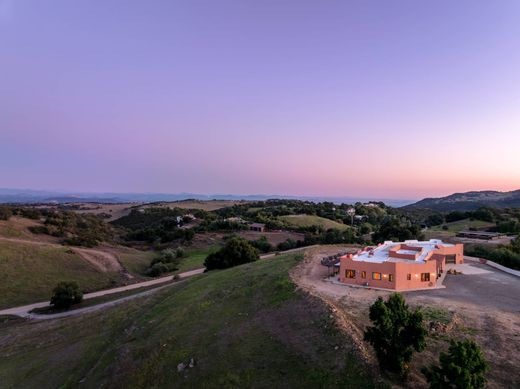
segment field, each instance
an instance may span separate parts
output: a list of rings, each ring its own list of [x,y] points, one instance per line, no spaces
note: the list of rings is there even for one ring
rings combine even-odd
[[[249,202],[241,200],[181,200],[183,201],[166,202],[154,203],[143,207],[167,207],[171,208],[192,209],[200,209],[206,211],[212,211],[236,205],[245,204]]]
[[[26,244],[0,240],[0,274],[2,274],[2,281],[0,285],[0,307],[2,308],[36,302],[43,301],[50,298],[53,287],[61,280],[76,280],[83,290],[88,291],[109,287],[120,282],[123,276],[119,273],[106,273],[98,270],[68,248],[55,246]]]
[[[309,227],[314,225],[323,227],[325,230],[333,228],[341,230],[345,230],[351,228],[347,225],[343,224],[324,218],[318,216],[310,215],[288,215],[286,216],[280,216],[279,219],[294,227]]]
[[[297,255],[285,255],[272,260],[264,260],[223,271],[206,273],[158,292],[153,296],[137,299],[103,311],[66,319],[42,322],[28,322],[16,319],[6,319],[0,323],[0,379],[5,387],[74,387],[80,384],[84,387],[185,387],[189,388],[212,387],[376,387],[352,353],[349,339],[335,327],[330,310],[318,300],[298,291],[288,277],[288,270],[300,261]],[[177,371],[179,363],[188,363],[193,357],[194,366]]]
[[[118,256],[124,267],[134,275],[143,276],[146,269],[150,263],[158,254],[158,253],[151,251],[147,251],[145,252],[132,249],[120,249],[118,252]],[[215,251],[219,247],[208,247],[210,248],[198,249],[185,249],[186,256],[180,260],[179,269],[177,272],[183,272],[203,267],[203,263],[205,259],[211,252]]]
[[[462,230],[473,228],[475,229],[482,230],[495,226],[495,223],[478,220],[463,219],[465,220],[461,220],[449,223],[443,224],[449,228],[446,230],[444,230],[442,225],[431,227],[431,231],[439,231],[446,232],[457,233]]]
[[[96,214],[94,215],[105,214],[110,215],[110,218],[104,219],[107,221],[112,221],[127,215],[130,213],[132,207],[139,205],[141,203],[129,203],[107,204],[94,204],[87,203],[83,204],[74,204],[76,205],[80,205],[81,209],[73,211],[79,213]]]

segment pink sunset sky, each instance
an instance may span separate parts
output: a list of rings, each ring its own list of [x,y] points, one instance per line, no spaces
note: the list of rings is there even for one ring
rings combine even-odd
[[[259,1],[138,1],[0,0],[0,187],[83,191],[316,195],[415,199],[471,190],[520,190],[520,1],[515,1]]]

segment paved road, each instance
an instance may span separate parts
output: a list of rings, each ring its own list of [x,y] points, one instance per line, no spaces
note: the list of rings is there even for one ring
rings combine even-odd
[[[51,319],[81,314],[94,311],[105,307],[112,306],[131,299],[151,294],[170,285],[169,284],[129,296],[92,306],[83,308],[75,309],[65,312],[53,314],[47,314],[43,315],[30,313],[33,309],[48,307],[49,301],[42,302],[0,310],[0,315],[12,315],[26,318],[39,319]],[[174,276],[171,275],[163,277],[124,286],[85,294],[83,297],[85,300],[108,295],[161,284],[172,281]],[[180,279],[187,278],[204,272],[205,268],[200,268],[178,274]],[[290,253],[305,250],[313,246],[303,247],[289,250],[279,253]],[[261,259],[275,258],[276,254],[272,253],[260,256]]]
[[[1,310],[0,311],[0,315],[12,315],[29,318],[48,319],[73,315],[88,312],[107,306],[112,305],[137,297],[152,293],[169,285],[160,287],[130,296],[93,306],[69,311],[63,313],[39,315],[30,313],[33,309],[48,307],[49,305],[49,301],[42,302]],[[159,285],[173,280],[173,275],[168,276],[124,286],[85,294],[84,297],[85,300],[89,299],[132,290],[155,285]],[[201,268],[179,274],[180,279],[187,278],[204,272],[205,268]]]

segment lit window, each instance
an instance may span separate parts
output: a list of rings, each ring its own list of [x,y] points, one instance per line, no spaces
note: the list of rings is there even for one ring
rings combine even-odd
[[[355,270],[347,269],[345,272],[345,277],[348,278],[355,278],[356,272]]]
[[[366,279],[366,271],[362,271],[361,274],[361,278]]]
[[[392,282],[393,282],[393,274],[389,274],[389,281]]]
[[[381,280],[382,277],[381,274],[382,273],[374,272],[372,274],[372,279],[375,280]]]
[[[421,273],[421,280],[422,282],[426,282],[430,281],[430,273]]]
[[[407,274],[407,280],[411,280],[411,274]]]

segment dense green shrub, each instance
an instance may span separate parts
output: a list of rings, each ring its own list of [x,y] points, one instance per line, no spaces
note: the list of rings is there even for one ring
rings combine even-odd
[[[441,365],[433,365],[429,368],[423,367],[422,372],[426,377],[431,389],[442,389],[446,388],[461,389],[477,389],[484,388],[486,384],[485,374],[488,368],[487,364],[480,348],[474,341],[469,340],[457,341],[451,340],[448,353],[441,353],[439,360]]]
[[[166,249],[160,252],[160,254],[152,260],[149,267],[145,270],[145,274],[152,277],[155,277],[164,273],[172,272],[178,270],[178,266],[180,262],[180,258],[184,255],[184,251],[181,247],[175,250],[171,249]]]
[[[74,304],[79,304],[83,299],[83,294],[79,288],[78,284],[73,281],[71,282],[60,282],[53,290],[53,294],[51,298],[50,304],[54,306],[54,308],[61,309],[66,309],[70,308]]]
[[[516,241],[514,244],[508,247],[506,246],[496,248],[485,246],[480,245],[476,246],[469,246],[465,247],[465,255],[481,258],[487,259],[512,269],[520,270],[520,254],[512,250],[516,248]]]
[[[8,207],[0,207],[0,220],[9,220],[9,219],[12,215],[13,214],[11,209]]]
[[[266,236],[263,236],[257,240],[253,241],[250,241],[251,245],[261,252],[266,253],[272,251],[274,248],[268,241]]]
[[[416,239],[420,240],[424,238],[420,226],[407,219],[397,218],[389,218],[381,224],[380,228],[374,233],[373,238],[374,242],[381,243],[388,240],[399,241],[403,241],[411,239]]]
[[[205,259],[204,265],[207,270],[222,269],[231,267],[255,261],[259,259],[258,251],[247,241],[238,237],[234,237],[227,241],[226,245],[218,251],[211,254]]]
[[[366,328],[364,337],[374,348],[381,368],[398,374],[402,376],[406,375],[414,351],[422,351],[425,347],[425,339],[427,332],[424,326],[422,314],[420,310],[411,311],[400,293],[394,293],[389,296],[388,301],[384,301],[380,296],[370,308],[370,312],[369,316],[374,326]]]

